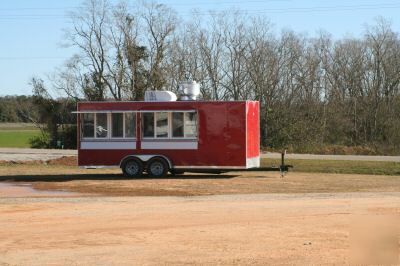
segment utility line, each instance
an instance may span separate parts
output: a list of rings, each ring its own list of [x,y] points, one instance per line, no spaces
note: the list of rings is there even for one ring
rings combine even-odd
[[[263,14],[286,13],[303,13],[326,12],[353,11],[365,10],[382,9],[396,9],[400,8],[400,3],[395,4],[388,3],[384,4],[374,4],[352,5],[319,6],[315,7],[303,7],[281,8],[270,8],[266,9],[250,10],[238,9],[235,13],[244,14]],[[7,15],[0,15],[0,20],[3,21],[11,20],[9,21],[22,20],[40,20],[59,19],[63,19],[70,18],[70,16],[66,14],[9,14]],[[178,12],[178,14],[186,14],[209,15],[215,13],[211,11],[185,11],[183,12]],[[220,12],[225,10],[217,10],[216,13]]]

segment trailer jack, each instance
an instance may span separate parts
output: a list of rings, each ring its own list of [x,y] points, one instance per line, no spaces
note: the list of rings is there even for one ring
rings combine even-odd
[[[292,167],[294,166],[285,164],[285,160],[286,150],[285,150],[281,152],[281,164],[278,166],[264,167],[252,168],[244,170],[245,171],[279,171],[281,175],[281,178],[283,178],[289,170],[289,168],[294,168]]]

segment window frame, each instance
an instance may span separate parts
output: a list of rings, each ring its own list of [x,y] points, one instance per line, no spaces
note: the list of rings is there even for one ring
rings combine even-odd
[[[170,128],[171,134],[171,139],[184,139],[185,137],[185,112],[171,112],[171,124]],[[173,114],[176,113],[181,113],[182,115],[182,130],[183,136],[176,136],[178,137],[173,136],[174,131],[173,124]]]
[[[125,127],[125,117],[124,113],[120,112],[112,112],[114,113],[110,113],[110,119],[109,124],[110,122],[111,128],[110,139],[118,139],[116,140],[124,139],[125,135],[125,131],[124,133]],[[122,137],[113,137],[113,120],[112,118],[113,114],[122,114],[122,126],[123,124],[122,128],[123,132]]]
[[[183,127],[184,135],[184,139],[198,139],[199,129],[198,117],[198,113],[197,111],[195,112],[184,112]],[[185,129],[186,125],[186,119],[187,121],[186,116],[187,118],[186,114],[188,113],[195,113],[196,115],[196,121],[195,119],[196,127],[196,137],[188,137],[187,138]]]
[[[123,139],[127,139],[132,140],[137,139],[137,112],[135,111],[131,111],[127,112],[123,112]],[[135,124],[134,133],[134,137],[126,137],[126,113],[132,113],[134,116],[134,126]]]
[[[110,131],[111,133],[110,126],[110,114],[108,113],[95,113],[94,126],[94,139],[99,140],[106,140],[110,138]],[[100,114],[106,114],[107,133],[108,134],[104,137],[97,137],[96,131],[97,123],[97,115]]]
[[[80,122],[79,120],[80,128],[80,138],[81,140],[85,139],[94,139],[96,134],[95,135],[96,123],[96,114],[94,113],[82,113],[80,116]],[[93,114],[93,133],[92,137],[84,137],[84,118],[83,118],[85,114]]]
[[[83,116],[80,117],[80,139],[83,140],[102,140],[106,141],[113,140],[136,140],[137,138],[137,112],[135,111],[117,111],[115,112],[103,112],[105,113],[100,112],[96,113],[94,112],[92,113],[88,112],[89,114],[93,114],[94,116],[94,124],[93,137],[83,137]],[[115,113],[122,113],[123,115],[123,137],[113,137],[112,134],[112,114]],[[97,114],[106,114],[107,116],[107,136],[105,137],[97,137],[96,134],[97,118]],[[135,137],[126,137],[125,130],[125,114],[128,113],[133,113],[135,118]]]
[[[141,128],[140,133],[141,133],[141,137],[144,141],[149,140],[161,140],[159,141],[168,140],[198,140],[199,132],[198,113],[197,111],[175,110],[163,110],[157,111],[151,110],[153,111],[143,111],[140,113],[153,113],[154,119],[153,124],[154,128],[154,132],[153,137],[144,137],[143,126],[143,122],[140,123]],[[168,137],[157,137],[157,113],[163,113],[165,112],[169,113],[168,114]],[[185,127],[186,117],[185,113],[196,113],[196,137],[189,137],[185,136]],[[174,113],[183,113],[183,128],[184,136],[182,137],[173,137],[173,131],[172,114]]]

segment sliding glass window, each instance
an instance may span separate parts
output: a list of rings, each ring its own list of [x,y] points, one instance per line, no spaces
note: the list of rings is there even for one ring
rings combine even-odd
[[[108,126],[107,113],[97,113],[96,116],[96,137],[99,138],[107,138],[108,134]]]
[[[172,114],[172,137],[175,138],[184,137],[184,113],[182,112],[175,112],[173,113]]]
[[[111,114],[112,128],[112,138],[123,138],[123,113],[113,113]]]
[[[169,123],[168,112],[157,112],[156,115],[156,138],[168,138],[169,128]]]
[[[83,113],[81,116],[82,134],[82,138],[94,138],[94,114],[92,113]]]
[[[143,113],[142,116],[142,129],[143,137],[146,138],[154,138],[154,113]]]
[[[136,113],[132,113],[134,112],[130,113],[125,113],[125,138],[135,138],[136,136]]]

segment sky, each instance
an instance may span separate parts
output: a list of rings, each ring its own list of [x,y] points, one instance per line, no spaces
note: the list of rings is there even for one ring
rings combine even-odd
[[[71,26],[67,13],[81,6],[82,0],[0,0],[0,96],[9,95],[31,95],[31,88],[28,81],[33,77],[39,77],[45,80],[58,67],[62,66],[63,62],[73,55],[75,50],[64,46],[64,29]],[[365,30],[366,24],[374,24],[375,19],[381,15],[392,23],[392,29],[396,32],[400,32],[400,0],[374,0],[338,0],[334,1],[310,0],[306,1],[294,0],[201,0],[160,0],[156,2],[165,4],[174,9],[183,20],[190,20],[192,10],[196,10],[201,13],[206,13],[210,10],[215,11],[220,11],[228,9],[237,9],[264,16],[268,18],[274,26],[274,30],[277,34],[283,29],[290,29],[314,37],[321,29],[331,33],[335,39],[352,36],[357,37],[362,36]],[[111,0],[112,3],[118,0]]]

